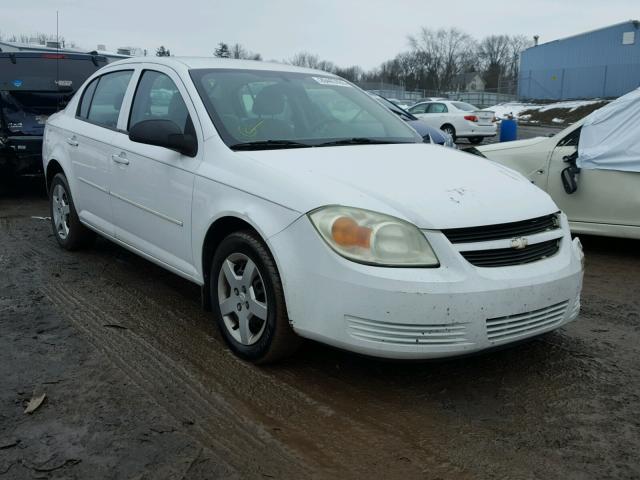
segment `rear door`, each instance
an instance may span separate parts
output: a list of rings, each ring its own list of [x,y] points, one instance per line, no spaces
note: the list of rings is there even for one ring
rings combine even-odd
[[[426,113],[425,117],[423,118],[428,124],[434,128],[439,128],[444,125],[448,123],[452,123],[449,117],[450,117],[449,110],[446,104],[439,102],[429,103]]]
[[[169,266],[190,277],[195,275],[191,244],[191,213],[194,173],[200,163],[202,139],[201,130],[195,128],[194,121],[199,126],[193,105],[180,78],[172,69],[157,65],[149,65],[141,71],[136,81],[135,94],[126,101],[131,105],[129,115],[123,121],[120,132],[114,137],[111,151],[112,173],[111,195],[117,238]],[[200,147],[197,157],[192,158],[162,147],[132,142],[125,131],[138,122],[156,119],[172,120],[184,133],[196,134]]]
[[[571,194],[567,194],[562,184],[561,171],[569,165],[563,159],[577,151],[581,128],[577,128],[559,140],[551,155],[549,167],[547,190],[557,204],[567,215],[570,221],[588,223],[634,226],[640,226],[640,173],[607,170],[582,169],[577,176],[578,190]]]
[[[111,72],[96,78],[85,88],[78,106],[73,132],[67,132],[66,140],[78,189],[74,194],[78,214],[83,221],[109,235],[114,236],[113,218],[109,194],[111,186],[111,156],[113,149],[112,144],[120,115],[124,96],[134,71],[130,69]]]

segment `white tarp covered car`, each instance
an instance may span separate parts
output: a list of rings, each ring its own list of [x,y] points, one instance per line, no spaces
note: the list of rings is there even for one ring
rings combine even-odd
[[[549,193],[560,209],[568,215],[572,232],[640,239],[640,128],[638,122],[640,111],[640,88],[618,99],[551,137],[543,137],[476,147],[476,152],[489,159],[509,167],[521,173],[537,186]]]
[[[586,169],[600,169],[636,172],[640,172],[640,124],[638,120],[640,116],[640,87],[630,93],[597,110],[585,118],[580,136],[579,151],[577,162],[578,167]]]

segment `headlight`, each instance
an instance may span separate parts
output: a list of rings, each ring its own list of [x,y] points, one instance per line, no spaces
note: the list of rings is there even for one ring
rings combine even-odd
[[[327,244],[340,255],[355,262],[374,265],[401,267],[438,267],[439,262],[429,243],[423,234],[416,226],[397,218],[383,214],[361,209],[339,206],[326,206],[309,213],[311,221]]]

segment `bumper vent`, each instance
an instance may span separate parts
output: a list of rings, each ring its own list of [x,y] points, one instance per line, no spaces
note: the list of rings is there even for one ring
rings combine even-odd
[[[448,229],[442,231],[449,240],[453,243],[466,243],[487,241],[511,238],[531,235],[553,230],[558,229],[560,224],[556,214],[551,214],[546,216],[515,222],[475,227]]]
[[[508,248],[484,250],[477,250],[465,251],[459,252],[463,257],[472,264],[479,267],[499,267],[519,265],[538,261],[551,256],[558,252],[560,244],[560,238],[551,240],[531,245],[519,250]]]
[[[466,324],[422,324],[424,325],[390,323],[349,316],[346,316],[348,333],[355,338],[376,342],[400,345],[457,346],[473,344],[466,338]]]
[[[496,342],[516,339],[519,337],[526,337],[554,326],[561,323],[567,309],[568,301],[565,301],[540,309],[527,312],[521,314],[498,317],[486,320],[487,333],[488,339],[492,342]]]

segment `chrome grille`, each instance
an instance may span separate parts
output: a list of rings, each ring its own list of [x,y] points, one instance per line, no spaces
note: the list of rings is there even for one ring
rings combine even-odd
[[[469,345],[473,343],[467,339],[466,324],[407,324],[391,323],[350,316],[346,316],[347,328],[350,335],[356,338],[369,341],[401,345],[425,345],[436,346]]]
[[[558,252],[560,244],[560,238],[534,244],[521,249],[506,248],[482,250],[472,250],[459,252],[463,257],[472,264],[479,267],[500,267],[518,265],[534,262],[552,256]]]
[[[486,320],[487,334],[489,341],[496,342],[515,339],[519,337],[527,336],[554,326],[562,322],[567,308],[568,300],[547,307],[519,314],[493,318]]]
[[[446,229],[442,231],[449,240],[453,243],[467,243],[487,241],[525,236],[536,234],[552,230],[558,229],[560,224],[556,213],[527,220],[515,222],[482,226],[463,228]]]

